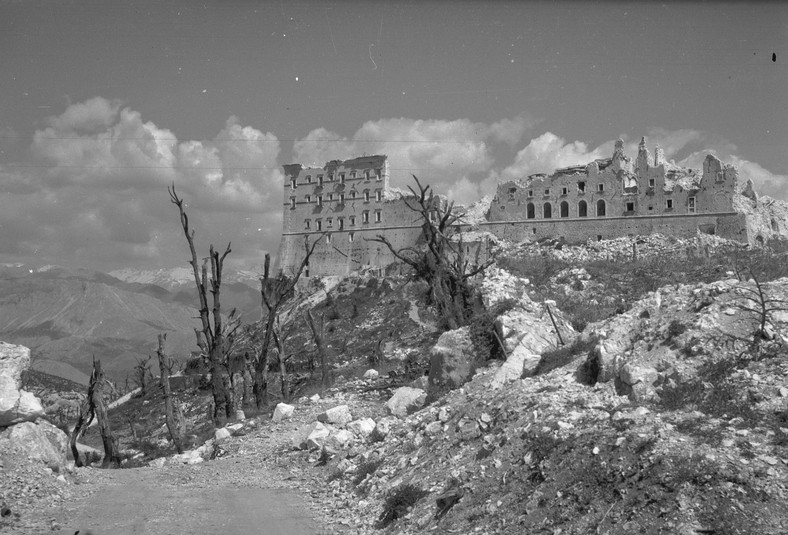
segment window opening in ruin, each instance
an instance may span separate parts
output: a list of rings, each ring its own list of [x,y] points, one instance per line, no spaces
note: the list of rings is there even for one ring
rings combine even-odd
[[[565,201],[562,201],[560,205],[560,216],[561,218],[565,218],[569,217],[569,203]]]
[[[598,192],[604,192],[604,184],[601,184],[601,183],[597,185],[597,188]]]
[[[334,182],[334,174],[332,173],[331,172],[328,176],[329,183],[330,182]]]
[[[327,221],[327,228],[332,228],[333,226],[333,220],[332,218],[328,218]]]
[[[339,202],[340,204],[344,204],[345,202],[345,194],[340,194],[339,198]]]
[[[597,235],[597,241],[602,241],[602,235]]]
[[[673,208],[673,200],[671,199],[666,199],[665,204],[665,209],[668,210],[672,210]]]
[[[381,202],[382,198],[382,191],[380,190],[376,190],[376,200],[377,202]]]
[[[338,226],[339,230],[343,230],[344,228],[344,218],[340,217],[338,219]]]
[[[535,234],[536,234],[536,228],[532,228],[532,233]]]
[[[382,180],[382,169],[378,168],[380,169],[376,169],[376,179],[379,180],[377,181]]]
[[[688,200],[688,212],[691,213],[695,213],[696,211],[696,198],[694,197],[689,197]]]
[[[328,234],[326,237],[326,243],[329,244],[331,243],[331,234]]]
[[[364,190],[363,194],[364,196],[364,202],[369,202],[370,198],[369,190]]]
[[[352,191],[351,192],[351,199],[356,199],[356,191],[354,190]]]
[[[318,175],[318,185],[322,185],[323,183],[323,179],[324,179],[323,175]]]
[[[352,243],[354,239],[354,233],[352,232],[350,232],[348,236],[349,238],[349,242],[351,242]]]
[[[333,199],[333,193],[329,193],[328,196],[328,201],[332,201]]]
[[[587,205],[586,201],[580,201],[578,204],[578,217],[587,217],[588,213],[587,209]]]
[[[548,219],[552,218],[552,207],[550,203],[544,203],[543,208],[543,218]]]
[[[306,195],[305,198],[305,202],[308,204],[312,203],[311,202],[311,197],[310,195]]]
[[[652,211],[653,209],[653,205],[649,205],[648,208],[649,211]]]
[[[356,171],[354,170],[352,171],[351,172],[350,178],[352,179],[355,179],[357,175],[356,176]]]
[[[291,189],[296,189],[297,187],[297,183],[296,178],[292,178],[291,181]]]
[[[345,183],[345,179],[346,175],[345,173],[340,173],[339,176],[339,180],[340,184],[344,184]]]
[[[567,195],[568,193],[568,188],[566,187],[562,187],[562,195]]]
[[[535,207],[533,203],[528,203],[526,207],[526,215],[527,219],[534,219],[535,217]]]
[[[291,197],[290,200],[290,209],[293,210],[296,208],[296,199],[295,197]]]
[[[629,212],[634,212],[635,208],[635,203],[633,202],[627,202],[626,205],[626,211]]]
[[[320,207],[322,207],[323,200],[323,196],[322,195],[318,195],[317,200],[317,205]]]
[[[355,216],[350,216],[349,221],[350,226],[355,226],[356,220]]]
[[[381,211],[376,211],[375,214],[375,221],[376,223],[380,223],[382,219],[382,215]]]
[[[656,187],[655,186],[655,180],[654,178],[650,178],[648,182],[648,186],[652,188]]]
[[[547,196],[551,195],[550,194],[550,189],[548,188],[547,187],[544,191],[544,195]]]
[[[605,201],[601,199],[597,201],[596,210],[597,217],[604,217],[606,214],[606,206]]]
[[[528,197],[533,197],[534,195],[534,191],[532,190],[528,190]]]
[[[309,185],[310,184],[312,183],[312,179],[311,175],[307,175],[306,177],[306,181]]]
[[[581,181],[577,183],[578,188],[578,192],[583,193],[584,193],[586,188],[586,183],[583,181]]]
[[[322,229],[322,221],[318,219],[317,221],[316,219],[316,229],[319,231],[323,230]]]
[[[362,214],[362,223],[369,223],[369,211],[363,211]]]
[[[311,223],[309,219],[308,219],[306,220],[305,221],[305,229],[309,230],[311,225]]]
[[[370,176],[369,170],[365,170],[364,173],[364,178],[365,180],[369,180]]]

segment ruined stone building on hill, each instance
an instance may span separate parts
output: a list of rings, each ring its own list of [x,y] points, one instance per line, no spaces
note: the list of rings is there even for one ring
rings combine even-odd
[[[649,153],[643,138],[635,160],[624,154],[623,141],[618,139],[611,158],[595,160],[586,165],[559,169],[551,174],[536,174],[516,180],[500,183],[493,198],[488,200],[480,218],[469,214],[457,228],[458,232],[473,231],[473,237],[466,241],[466,247],[481,247],[480,235],[516,242],[555,237],[573,243],[655,233],[689,238],[699,233],[711,234],[753,245],[761,245],[776,236],[788,236],[788,209],[784,203],[765,197],[759,200],[750,182],[741,183],[737,169],[708,154],[701,170],[683,168],[665,161],[661,148]],[[305,276],[345,275],[366,266],[384,269],[396,260],[385,245],[369,240],[383,234],[397,249],[417,245],[422,234],[422,220],[408,205],[414,201],[410,194],[390,187],[387,156],[376,155],[329,162],[322,167],[306,167],[300,164],[285,165],[283,233],[278,257],[281,269],[291,273],[305,256],[304,239],[319,239]]]

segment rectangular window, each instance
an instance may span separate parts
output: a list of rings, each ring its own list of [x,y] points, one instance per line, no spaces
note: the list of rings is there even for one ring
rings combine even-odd
[[[319,218],[317,221],[316,219],[316,227],[317,231],[321,231],[322,229],[322,222]]]
[[[350,177],[351,179],[355,179],[357,175],[356,171],[354,169],[352,172],[351,170]]]
[[[328,178],[329,182],[333,182],[334,180],[334,175],[333,173],[329,173]]]
[[[343,230],[344,228],[344,218],[340,217],[338,219],[338,226],[339,230]]]
[[[309,185],[310,184],[312,183],[312,179],[311,175],[307,175],[306,177],[306,181]]]
[[[356,192],[357,191],[353,190],[351,192],[351,199],[356,199]]]
[[[362,214],[362,223],[369,223],[369,211],[363,211]]]
[[[364,202],[369,202],[370,197],[369,192],[368,190],[365,190],[363,194],[364,194]]]
[[[328,218],[327,221],[327,228],[333,228],[333,220],[332,218]]]
[[[600,184],[602,183],[598,184],[597,189],[598,192],[603,192],[604,190],[604,184]]]
[[[296,199],[295,197],[291,197],[290,200],[290,209],[293,210],[296,208]]]
[[[329,244],[331,243],[331,234],[328,234],[326,237],[326,243]]]
[[[340,173],[339,176],[339,180],[340,184],[344,184],[345,183],[345,179],[346,175],[345,173]]]
[[[354,233],[352,232],[350,232],[348,236],[350,242],[352,243],[354,239]]]
[[[566,187],[562,187],[562,195],[567,195],[568,193],[568,188]]]
[[[356,217],[354,216],[350,216],[349,219],[349,225],[351,226],[355,226],[356,222]]]
[[[309,230],[311,226],[311,223],[309,219],[308,219],[306,220],[305,221],[305,229]]]
[[[381,202],[382,198],[382,191],[380,190],[376,190],[376,202]]]
[[[382,215],[381,211],[376,211],[375,214],[375,221],[376,223],[380,223],[382,219]]]
[[[339,202],[340,204],[344,204],[345,202],[345,195],[343,192],[339,197]]]
[[[629,212],[634,212],[635,207],[635,203],[633,202],[627,202],[626,205],[626,211]]]
[[[695,213],[696,211],[696,198],[694,197],[689,197],[688,200],[688,212],[691,213]]]
[[[533,197],[534,195],[534,191],[532,190],[528,190],[528,197]]]
[[[544,195],[547,196],[551,195],[550,194],[550,189],[548,188],[547,187],[544,191]]]
[[[305,198],[305,202],[308,204],[312,203],[311,202],[311,197],[310,195],[306,195]]]
[[[317,198],[317,205],[320,207],[322,207],[323,200],[323,196],[322,195],[318,195]]]
[[[651,178],[650,178],[648,182],[648,186],[651,188],[654,188],[655,186],[655,179]]]
[[[291,181],[291,189],[296,189],[297,187],[297,183],[296,178],[292,178]]]
[[[369,170],[365,170],[364,173],[364,178],[365,180],[369,180],[370,176],[370,174]]]
[[[382,180],[382,170],[380,169],[376,169],[376,178],[378,181]]]
[[[672,210],[673,208],[673,200],[671,199],[666,199],[665,204],[665,208],[668,210]]]
[[[577,183],[578,191],[578,192],[583,193],[585,192],[586,187],[586,183],[585,181],[581,181]]]
[[[318,175],[318,185],[322,185],[323,183],[323,178],[324,178],[322,174],[320,175]]]
[[[333,193],[328,193],[328,197],[327,199],[328,201],[332,201],[333,199]]]

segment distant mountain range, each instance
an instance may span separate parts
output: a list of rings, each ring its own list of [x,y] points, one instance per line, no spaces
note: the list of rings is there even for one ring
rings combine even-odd
[[[147,271],[119,270],[112,275],[94,271],[53,266],[33,266],[22,264],[0,264],[0,340],[31,347],[34,369],[84,384],[90,372],[93,357],[101,360],[104,367],[113,379],[122,381],[139,359],[155,353],[158,333],[168,333],[167,348],[171,355],[184,359],[196,348],[194,328],[199,326],[196,309],[197,297],[190,271],[185,269]],[[245,321],[254,321],[260,318],[259,291],[252,285],[258,283],[256,275],[229,271],[222,286],[222,307],[226,312],[237,306]]]

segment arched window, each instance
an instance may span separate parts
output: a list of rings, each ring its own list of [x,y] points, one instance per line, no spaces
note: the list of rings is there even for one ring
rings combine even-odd
[[[552,217],[552,207],[550,203],[544,203],[543,208],[543,218],[548,219]]]
[[[588,213],[587,205],[586,201],[582,200],[578,203],[578,217],[587,217],[587,211]]]
[[[528,203],[526,208],[527,216],[526,214],[527,219],[534,219],[535,217],[535,208],[533,203]]]
[[[604,217],[606,214],[606,205],[604,200],[601,199],[597,201],[597,211],[596,213],[597,217]]]
[[[569,216],[569,206],[568,202],[564,201],[560,203],[560,217],[563,218],[568,218]]]

